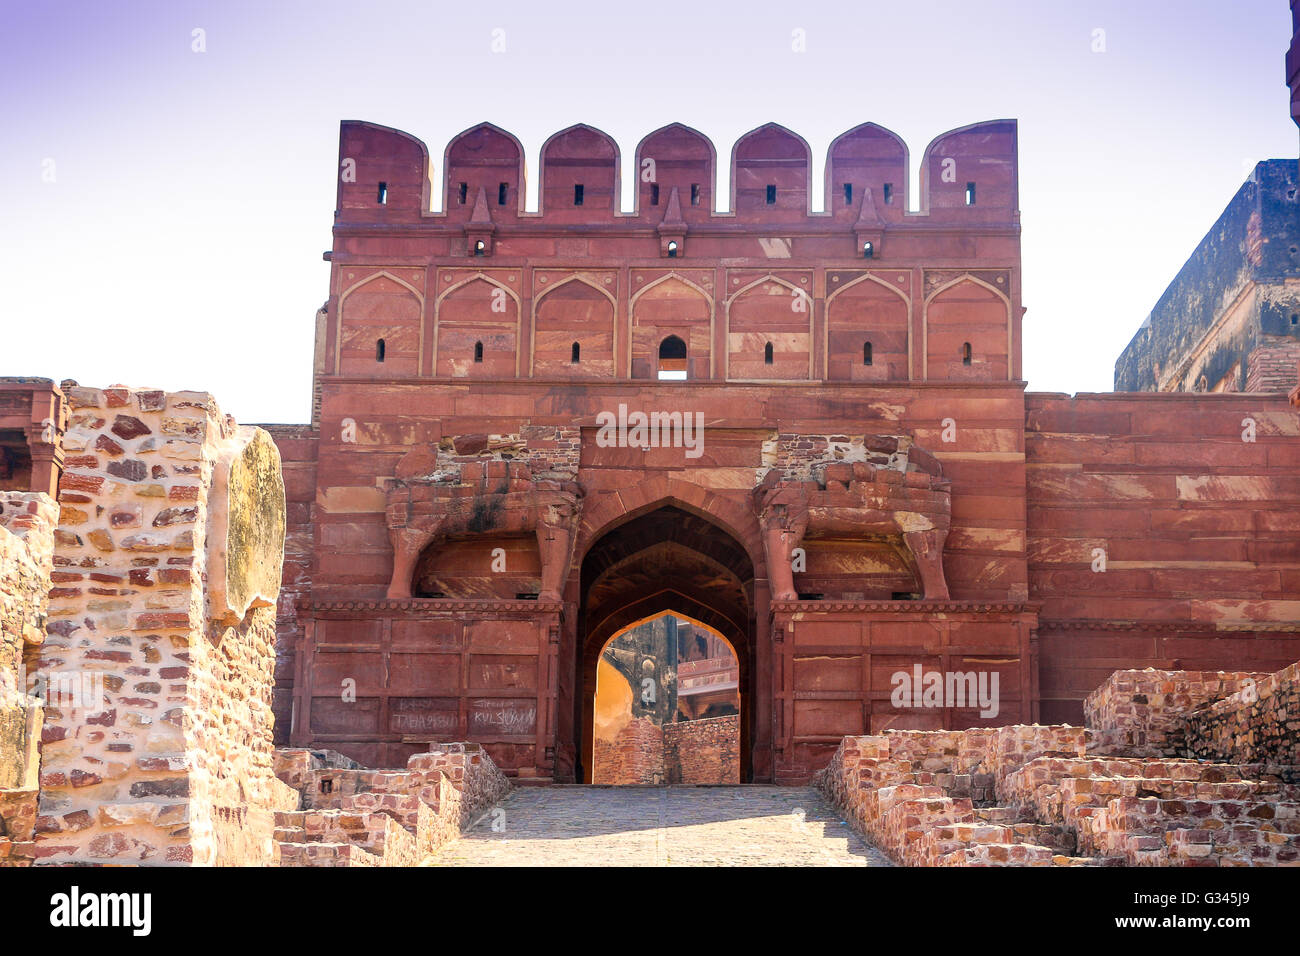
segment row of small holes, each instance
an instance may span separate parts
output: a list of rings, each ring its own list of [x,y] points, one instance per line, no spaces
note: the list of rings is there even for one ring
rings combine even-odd
[[[863,366],[869,366],[873,365],[873,349],[871,341],[866,341],[863,346]],[[379,338],[376,344],[376,362],[385,362],[386,344],[384,338]],[[772,342],[765,343],[764,358],[765,364],[774,364],[774,350]],[[972,358],[972,349],[970,343],[964,343],[962,352],[963,358],[963,365],[971,366]],[[571,363],[577,365],[580,361],[580,345],[577,341],[571,345]],[[483,361],[483,345],[481,341],[475,343],[474,360],[478,364]],[[660,357],[664,357],[664,345],[669,341],[666,339],[660,350]],[[1296,316],[1292,316],[1292,321],[1294,325]]]
[[[976,183],[967,182],[965,195],[966,205],[976,205]],[[502,181],[498,188],[498,205],[503,206],[507,204],[509,184]],[[458,187],[458,204],[466,205],[468,196],[468,182],[459,182]],[[574,184],[574,206],[583,206],[584,194],[584,184]],[[379,182],[378,187],[377,203],[383,205],[387,202],[387,182]],[[892,205],[893,184],[886,182],[883,186],[883,200],[886,205]],[[770,205],[776,203],[777,187],[770,183],[766,188],[766,203]],[[691,184],[691,206],[698,206],[700,199],[700,184]],[[843,185],[845,205],[851,205],[853,197],[853,186],[850,182]],[[659,205],[659,184],[651,184],[651,205]]]
[[[966,185],[965,200],[967,206],[976,204],[976,184],[969,181]],[[507,204],[509,184],[503,181],[498,187],[498,205],[503,206]],[[459,182],[458,187],[458,204],[466,205],[468,197],[468,182]],[[574,184],[574,206],[582,206],[584,199],[584,184]],[[769,183],[766,187],[766,203],[771,205],[776,203],[777,186]],[[886,205],[892,205],[893,187],[892,183],[884,183],[883,188],[883,200]],[[377,202],[382,205],[387,202],[387,182],[379,182]],[[698,206],[700,201],[700,185],[692,183],[690,201],[692,206]],[[845,205],[851,205],[853,200],[853,186],[850,182],[843,185]],[[659,205],[659,184],[651,184],[651,205]]]

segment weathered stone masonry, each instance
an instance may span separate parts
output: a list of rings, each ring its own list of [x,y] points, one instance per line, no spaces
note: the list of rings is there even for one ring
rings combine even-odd
[[[271,710],[275,625],[284,537],[284,494],[276,448],[263,431],[237,426],[206,393],[69,387],[70,427],[62,442],[65,453],[46,642],[28,657],[28,673],[52,683],[76,675],[102,697],[102,707],[79,701],[45,711],[36,853],[41,862],[180,864],[239,864],[271,862],[274,810],[296,808],[298,797],[272,774]]]
[[[34,848],[32,840],[37,811],[40,732],[43,712],[39,700],[29,695],[22,667],[23,651],[44,641],[46,614],[57,507],[47,494],[4,491],[0,493],[0,866],[31,864]]]

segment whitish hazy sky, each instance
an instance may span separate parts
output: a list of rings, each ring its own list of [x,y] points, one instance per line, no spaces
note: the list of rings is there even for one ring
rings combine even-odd
[[[424,139],[438,165],[448,138],[483,119],[513,131],[525,145],[530,173],[546,136],[577,121],[600,127],[620,142],[628,184],[635,142],[652,129],[679,120],[711,136],[723,166],[738,135],[772,120],[803,134],[814,150],[816,184],[830,140],[856,124],[872,120],[898,132],[909,145],[914,172],[926,143],[947,129],[1001,116],[1019,119],[1027,379],[1032,391],[1109,391],[1116,356],[1258,159],[1298,155],[1282,65],[1291,29],[1286,0],[1211,0],[832,2],[661,3],[614,2],[102,2],[22,4],[6,0],[0,38],[0,373],[209,390],[242,422],[303,421],[308,417],[313,314],[326,298],[339,120],[361,119],[397,127]],[[206,52],[192,51],[194,28],[205,30]],[[791,49],[796,28],[806,35],[806,53]],[[491,51],[496,29],[504,30],[505,52]],[[1104,30],[1104,52],[1092,52],[1098,28]]]

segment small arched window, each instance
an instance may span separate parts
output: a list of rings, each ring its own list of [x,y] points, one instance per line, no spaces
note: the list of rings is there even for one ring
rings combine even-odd
[[[764,360],[765,364],[769,365],[773,364],[774,353],[772,343],[768,342],[765,346],[764,351]]]
[[[962,359],[963,365],[968,366],[972,365],[972,349],[971,344],[968,342],[963,344],[962,353]]]
[[[376,343],[376,361],[381,363],[385,361],[386,349],[386,344],[385,339],[379,338]]]
[[[483,362],[483,343],[479,341],[475,343],[474,350],[474,362],[479,363]]]
[[[578,364],[580,360],[580,344],[577,342],[573,342],[571,348],[571,364]]]
[[[687,347],[685,341],[676,335],[669,335],[663,339],[659,347],[658,355],[659,359],[658,376],[659,380],[685,380],[687,376]]]
[[[862,364],[865,366],[871,366],[873,363],[873,349],[871,341],[865,341],[863,347],[863,357]]]

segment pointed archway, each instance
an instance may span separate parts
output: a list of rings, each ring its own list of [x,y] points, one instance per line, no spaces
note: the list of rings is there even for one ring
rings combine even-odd
[[[717,521],[671,502],[662,502],[604,531],[587,550],[581,562],[574,705],[578,755],[577,780],[592,782],[594,713],[597,669],[601,653],[614,635],[641,620],[668,610],[692,619],[719,633],[734,650],[738,662],[741,705],[740,753],[742,782],[753,780],[754,711],[758,695],[754,563],[747,548]]]

